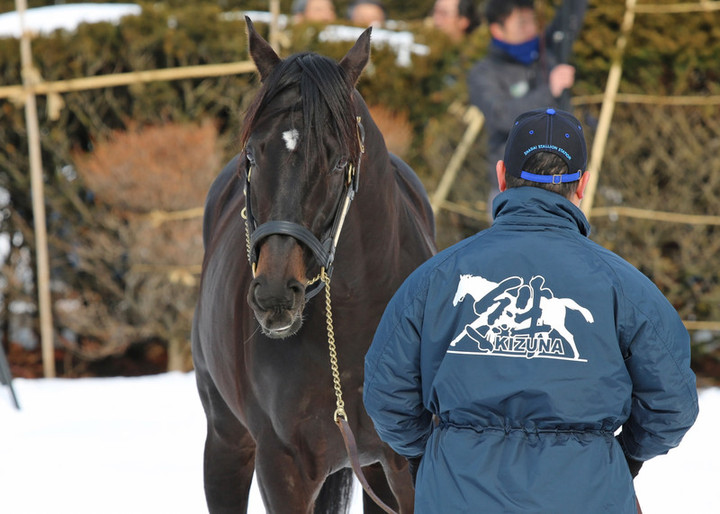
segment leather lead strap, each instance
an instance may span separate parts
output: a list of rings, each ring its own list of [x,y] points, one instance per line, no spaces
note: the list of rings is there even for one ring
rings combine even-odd
[[[337,418],[336,422],[341,432],[350,461],[352,468],[365,491],[376,504],[388,514],[397,514],[397,512],[383,502],[372,489],[368,483],[361,468],[355,439],[351,429],[347,421],[342,418]]]

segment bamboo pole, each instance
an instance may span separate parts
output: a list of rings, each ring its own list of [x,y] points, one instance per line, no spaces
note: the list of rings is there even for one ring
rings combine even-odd
[[[589,215],[593,217],[606,216],[622,216],[630,218],[642,219],[672,223],[693,225],[716,226],[720,226],[720,216],[704,215],[694,215],[672,212],[656,211],[636,208],[625,206],[611,206],[603,207],[593,208]]]
[[[271,18],[269,34],[269,42],[274,51],[279,54],[280,50],[280,46],[279,42],[280,38],[280,34],[278,21],[280,12],[280,4],[279,0],[269,0],[269,11],[271,14]]]
[[[193,66],[155,70],[141,71],[72,79],[50,82],[39,82],[22,86],[8,86],[0,87],[0,98],[23,98],[28,93],[39,95],[121,86],[145,82],[175,80],[189,78],[200,78],[253,72],[256,68],[252,61],[242,61],[233,63]]]
[[[202,217],[204,213],[204,207],[198,207],[177,211],[170,211],[152,210],[147,216],[151,223],[156,227],[161,225],[167,221],[184,220],[198,218]]]
[[[687,330],[701,330],[716,331],[720,331],[720,322],[714,321],[696,321],[682,320]]]
[[[456,178],[457,174],[469,151],[471,146],[475,141],[483,126],[484,122],[484,117],[481,111],[474,106],[470,106],[465,113],[464,119],[468,126],[461,141],[456,149],[447,166],[431,201],[432,208],[436,214],[443,205]]]
[[[598,126],[593,143],[590,162],[588,168],[590,175],[584,198],[581,205],[583,212],[587,215],[591,213],[601,165],[604,154],[622,72],[622,61],[627,42],[634,23],[636,0],[626,0],[626,10],[621,27],[621,31],[616,46],[616,50],[609,74],[599,119]]]
[[[30,34],[25,28],[24,17],[26,9],[26,0],[15,0],[21,27],[21,39],[20,44],[23,82],[26,87],[25,102],[25,110],[28,139],[31,181],[31,186],[36,252],[37,282],[42,356],[44,375],[47,378],[55,377],[54,340],[49,281],[49,267],[46,220],[39,126],[36,102],[36,98],[32,90],[32,83],[37,80],[37,72],[33,69]]]
[[[642,4],[637,6],[635,10],[636,13],[652,14],[674,14],[683,13],[704,12],[708,12],[720,10],[720,1],[699,0],[699,2],[691,3],[661,4]]]
[[[479,201],[474,206],[469,206],[459,203],[444,200],[438,207],[446,210],[478,221],[487,223],[489,220],[487,209],[487,203]]]
[[[698,95],[682,96],[666,96],[635,94],[628,94],[618,93],[615,99],[616,103],[622,103],[645,104],[656,106],[707,106],[720,104],[720,95],[712,95],[702,96]],[[574,106],[595,104],[603,102],[605,94],[594,94],[574,97],[571,102]]]

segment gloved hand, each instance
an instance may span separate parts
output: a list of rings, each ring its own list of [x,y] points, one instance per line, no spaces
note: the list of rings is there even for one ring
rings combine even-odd
[[[413,487],[414,485],[415,487],[417,474],[421,460],[423,455],[411,458],[406,459],[408,460],[409,468],[408,468],[412,478]]]
[[[624,446],[623,441],[621,434],[617,434],[616,438],[622,449],[630,471],[631,475],[633,479],[637,476],[643,464],[643,461],[639,461],[634,459],[628,455]]]

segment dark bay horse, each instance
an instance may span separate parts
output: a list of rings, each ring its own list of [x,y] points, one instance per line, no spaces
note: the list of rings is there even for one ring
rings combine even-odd
[[[274,513],[346,512],[353,476],[341,434],[335,423],[336,400],[331,373],[324,296],[330,285],[313,279],[322,273],[331,284],[332,310],[340,380],[349,424],[356,437],[360,462],[369,483],[384,502],[404,513],[413,511],[413,490],[406,462],[380,441],[362,404],[363,360],[386,303],[407,275],[435,252],[433,216],[425,191],[412,169],[390,154],[355,85],[370,56],[370,29],[364,33],[340,62],[312,53],[300,53],[281,60],[248,20],[249,48],[263,83],[247,114],[241,136],[243,151],[224,168],[208,192],[204,221],[205,257],[192,337],[198,388],[207,419],[204,472],[206,498],[211,513],[246,512],[251,481],[254,472],[267,512]],[[378,511],[365,495],[365,513]]]

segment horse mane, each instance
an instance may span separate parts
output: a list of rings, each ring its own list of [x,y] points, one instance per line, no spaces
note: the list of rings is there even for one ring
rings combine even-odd
[[[303,52],[292,55],[278,64],[267,78],[250,106],[244,122],[240,137],[241,147],[245,147],[255,126],[276,97],[287,90],[294,88],[299,89],[297,104],[285,108],[285,110],[298,111],[302,108],[303,122],[303,132],[300,137],[303,142],[305,156],[318,154],[319,164],[328,169],[325,152],[316,150],[323,148],[322,134],[327,132],[337,136],[342,150],[350,162],[357,162],[360,152],[360,145],[357,137],[355,115],[352,97],[354,87],[345,71],[332,59],[312,52]],[[311,166],[311,160],[306,157],[303,161],[305,166]],[[278,115],[285,111],[270,111],[274,115]]]

